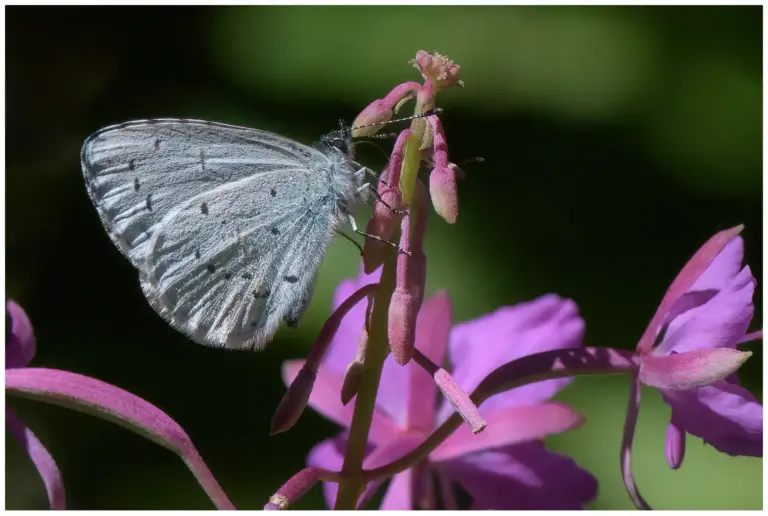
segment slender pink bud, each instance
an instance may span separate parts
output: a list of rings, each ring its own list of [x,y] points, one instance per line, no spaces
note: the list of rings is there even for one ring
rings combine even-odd
[[[380,198],[375,205],[373,217],[369,221],[366,231],[369,234],[378,236],[386,240],[390,240],[394,233],[402,216],[392,210],[402,210],[404,206],[399,186],[400,176],[404,152],[407,139],[412,133],[411,129],[406,129],[401,132],[396,141],[388,164],[381,176],[378,186],[378,191]],[[369,275],[382,264],[386,245],[378,240],[369,238],[365,240],[363,256],[364,272]]]
[[[398,256],[395,288],[390,303],[388,319],[388,334],[391,351],[394,358],[401,365],[406,365],[413,355],[417,318],[423,300],[426,275],[426,259],[422,251],[424,234],[426,230],[425,190],[422,183],[417,180],[416,208],[403,218],[401,224],[401,238],[400,247],[409,253],[402,253]],[[415,214],[415,219],[411,225],[412,214]]]
[[[433,130],[434,145],[433,155],[434,167],[430,174],[430,192],[435,211],[447,222],[451,224],[455,223],[458,215],[458,197],[456,181],[456,167],[449,163],[447,143],[441,122],[438,117],[434,115],[427,118]]]
[[[395,108],[399,108],[400,103],[405,99],[412,96],[423,87],[415,82],[407,82],[397,86],[386,96],[382,99],[377,99],[372,102],[358,115],[353,124],[352,136],[356,138],[361,137],[370,136],[377,133],[383,126],[387,122],[391,119]]]
[[[272,419],[271,423],[270,434],[273,435],[286,431],[293,427],[298,420],[307,404],[313,388],[316,377],[316,373],[309,368],[305,363],[297,376],[288,388],[281,401]]]
[[[470,427],[473,433],[476,434],[483,430],[487,425],[486,421],[481,416],[478,409],[465,392],[461,389],[448,372],[441,368],[434,375],[434,381],[443,395],[448,401],[454,409],[464,420]]]
[[[641,358],[639,374],[640,380],[647,385],[668,390],[685,390],[709,385],[727,377],[735,372],[753,353],[744,352],[729,348],[716,348],[686,352],[663,356],[646,355]]]
[[[310,490],[320,479],[318,472],[315,468],[309,467],[298,472],[285,483],[275,494],[271,496],[268,502],[264,507],[264,510],[286,510],[290,504],[294,503]]]
[[[671,469],[678,469],[681,465],[683,461],[685,453],[685,447],[686,433],[684,429],[683,429],[675,423],[674,414],[667,428],[665,453],[668,464]]]
[[[358,392],[360,381],[362,377],[364,360],[367,353],[368,335],[367,329],[368,321],[366,319],[366,324],[361,333],[358,343],[358,347],[355,359],[349,365],[345,373],[342,384],[341,393],[341,400],[343,405],[347,405]],[[369,298],[368,308],[366,318],[368,319],[372,306],[372,300]]]
[[[301,370],[284,395],[272,419],[270,433],[272,435],[286,431],[295,425],[307,404],[312,391],[318,368],[325,354],[345,315],[362,299],[373,294],[379,283],[365,285],[356,291],[339,306],[327,320],[313,344],[306,361]]]

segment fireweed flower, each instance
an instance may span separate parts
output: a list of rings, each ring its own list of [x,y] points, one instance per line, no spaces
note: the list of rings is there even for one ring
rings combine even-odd
[[[631,447],[639,404],[639,381],[660,389],[663,399],[672,408],[665,449],[668,464],[673,468],[679,468],[684,458],[686,433],[695,435],[722,452],[732,455],[762,456],[762,406],[751,393],[739,385],[735,371],[751,354],[738,351],[736,345],[762,337],[762,331],[746,334],[754,312],[752,299],[756,282],[748,266],[742,266],[744,247],[740,226],[717,234],[701,247],[675,279],[637,347],[640,369],[635,373],[622,446],[622,473],[630,496],[639,508],[649,508],[637,489],[631,474]]]
[[[27,367],[35,352],[35,340],[30,320],[19,305],[9,300],[6,304],[7,317],[10,321],[10,331],[6,343],[6,360],[5,381],[7,394],[60,405],[94,415],[121,425],[169,449],[180,456],[214,503],[220,509],[235,509],[214,478],[183,429],[161,410],[144,400],[126,391],[98,380],[71,372],[53,369]],[[40,474],[47,491],[50,507],[54,509],[65,509],[65,494],[61,475],[53,458],[36,436],[10,408],[6,407],[6,424],[9,431],[21,444]]]
[[[473,435],[468,427],[462,425],[435,449],[426,460],[394,476],[380,508],[387,509],[437,509],[436,491],[431,479],[434,472],[441,483],[442,505],[447,508],[456,508],[452,485],[457,482],[472,496],[474,509],[579,509],[596,494],[596,480],[570,459],[548,451],[541,441],[542,437],[574,428],[582,422],[580,416],[567,406],[547,400],[568,383],[569,379],[556,379],[531,384],[491,397],[479,409],[489,424],[481,434]],[[454,379],[465,390],[471,390],[498,365],[535,352],[579,347],[585,326],[573,302],[550,294],[529,303],[501,309],[477,320],[451,327],[451,305],[446,293],[440,293],[424,302],[418,317],[416,337],[417,348],[436,364],[442,364],[448,347]],[[389,358],[385,363],[369,436],[369,450],[363,465],[368,469],[389,463],[417,447],[432,430],[454,411],[446,401],[439,402],[433,378],[413,362],[404,367]],[[354,403],[344,406],[340,398],[342,380],[348,365],[355,357],[365,316],[365,303],[360,303],[348,313],[331,344],[317,377],[309,403],[317,411],[343,426],[350,426]],[[308,466],[338,471],[342,468],[347,432],[316,445],[308,456]],[[334,306],[338,305],[364,284],[377,281],[379,274],[362,275],[356,279],[342,282],[335,293]],[[301,369],[303,360],[285,362],[284,379],[289,385]],[[324,482],[324,493],[329,506],[333,506],[337,491],[337,483]],[[363,496],[363,504],[383,482],[370,483]]]

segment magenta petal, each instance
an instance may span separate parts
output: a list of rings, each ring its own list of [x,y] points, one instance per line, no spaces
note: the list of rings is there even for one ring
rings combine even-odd
[[[681,270],[671,284],[646,329],[638,342],[636,349],[643,354],[651,350],[653,343],[669,312],[678,300],[682,296],[691,289],[716,259],[723,249],[743,230],[744,226],[740,225],[732,228],[718,232],[714,235],[698,249]]]
[[[34,356],[36,348],[32,325],[27,315],[21,306],[9,299],[6,303],[6,310],[11,319],[10,337],[6,343],[6,369],[26,366]]]
[[[419,313],[416,330],[416,348],[439,367],[444,363],[452,322],[452,308],[450,300],[446,292],[439,292],[424,302]],[[409,380],[408,391],[407,425],[410,429],[427,433],[431,431],[435,422],[436,404],[436,389],[432,376],[422,369],[411,363],[408,367]],[[384,388],[395,380],[387,376],[382,378]],[[397,394],[402,396],[402,391]]]
[[[6,369],[5,377],[7,393],[36,400],[60,405],[96,416],[123,426],[159,444],[180,456],[216,506],[220,509],[235,509],[216,481],[185,432],[177,423],[158,408],[144,400],[124,390],[96,379],[65,371],[41,368]]]
[[[417,447],[424,437],[416,434],[408,434],[396,433],[391,435],[388,443],[373,449],[369,449],[363,462],[364,470],[383,466],[405,455]],[[309,466],[338,471],[342,469],[343,462],[347,441],[347,434],[342,434],[341,436],[321,442],[311,450],[307,460]],[[329,508],[334,507],[339,484],[328,482],[323,482],[323,491]],[[382,482],[380,481],[375,483],[372,489],[363,496],[371,496],[374,490],[378,488]]]
[[[498,448],[535,440],[575,428],[583,422],[583,418],[566,404],[551,402],[538,405],[507,407],[492,412],[486,415],[487,427],[480,434],[473,434],[467,426],[461,426],[454,432],[430,454],[430,461],[435,462],[452,460],[469,453]]]
[[[379,510],[416,510],[413,498],[413,481],[414,469],[408,469],[392,477]]]
[[[742,267],[744,252],[744,241],[741,236],[737,236],[730,241],[716,257],[703,273],[693,284],[690,288],[690,291],[699,291],[714,290],[718,291],[724,289],[730,280],[734,278],[740,271]]]
[[[500,309],[493,313],[475,320],[455,326],[451,334],[450,351],[453,378],[467,392],[472,392],[482,379],[499,366],[524,356],[544,351],[579,347],[584,333],[584,322],[579,315],[576,303],[550,293],[530,302]],[[512,405],[528,405],[534,402],[548,400],[571,380],[565,378],[532,383],[492,397],[483,403],[484,409],[489,411]],[[444,403],[440,411],[440,418],[445,419],[452,409]]]
[[[314,410],[343,427],[348,427],[351,423],[354,406],[354,400],[346,406],[342,404],[340,395],[343,379],[342,375],[321,365],[318,372],[308,403]],[[393,433],[399,432],[397,427],[387,415],[378,410],[374,410],[369,437],[370,441],[375,445],[387,442]],[[303,366],[304,360],[284,361],[283,368],[283,380],[288,386],[292,383]]]
[[[38,471],[44,484],[48,497],[50,508],[56,510],[66,510],[64,486],[60,472],[53,458],[36,436],[10,408],[6,407],[6,424],[9,431],[19,442],[31,459]]]
[[[326,352],[323,365],[343,375],[349,364],[355,357],[358,341],[364,327],[366,307],[368,303],[367,298],[364,298],[349,311],[340,324],[333,339]],[[352,280],[345,280],[340,283],[335,292],[333,300],[333,310],[337,309],[343,302],[363,286],[378,282],[381,274],[381,268],[368,275],[364,274],[361,269],[356,279]]]
[[[728,347],[733,348],[745,335],[754,312],[752,300],[755,287],[755,280],[747,266],[727,284],[725,289],[719,292],[706,303],[683,313],[670,322],[664,339],[653,351],[654,355],[666,354],[673,351],[680,352],[705,349]]]
[[[342,437],[338,437],[322,441],[311,449],[307,458],[307,464],[310,466],[336,471],[340,471],[343,464],[344,455],[343,455],[346,442],[346,436]],[[338,491],[338,484],[334,482],[323,482],[322,485],[324,497],[328,508],[334,508],[336,498]]]
[[[585,504],[597,495],[597,480],[569,458],[550,452],[538,441],[463,456],[459,459],[440,463],[437,467],[461,485],[474,498],[472,510],[531,510],[550,509],[571,510],[583,508]]]
[[[721,452],[734,456],[745,456],[762,457],[763,453],[762,439],[763,435],[763,407],[751,393],[739,385],[723,380],[709,386],[687,391],[661,391],[663,399],[672,407],[676,423],[687,432],[700,438]]]

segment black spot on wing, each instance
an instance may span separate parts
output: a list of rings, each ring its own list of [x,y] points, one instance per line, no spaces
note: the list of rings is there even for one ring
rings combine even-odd
[[[156,138],[154,142],[154,151],[155,151],[159,150],[159,148],[161,141],[159,138]]]
[[[228,280],[232,278],[232,274],[230,272],[226,272],[224,276],[225,279]]]
[[[270,194],[272,197],[276,197],[277,192],[276,191],[273,187],[271,190],[270,188]]]
[[[207,271],[212,274],[216,271],[216,269],[215,265],[211,264],[208,264],[206,267]]]
[[[148,194],[146,200],[146,206],[147,210],[151,212],[152,210],[152,205],[151,194]]]
[[[274,235],[278,235],[280,232],[278,228],[274,227],[270,229],[270,232]]]
[[[271,292],[269,289],[265,289],[260,291],[258,290],[254,290],[252,294],[255,299],[264,299],[268,298],[271,294]]]
[[[253,279],[253,275],[251,273],[245,272],[241,274],[241,277],[244,279],[249,280]]]
[[[197,250],[195,250],[195,257],[196,259],[200,259],[201,257],[201,253],[199,249]]]
[[[208,206],[206,202],[203,202],[200,207],[201,207],[201,212],[203,215],[207,215],[209,212]]]
[[[130,171],[134,171],[135,169],[135,161],[134,159],[130,159],[128,163],[128,166]]]
[[[283,279],[287,282],[290,283],[295,283],[299,281],[299,279],[297,276],[293,275],[285,275]]]
[[[138,178],[135,178],[134,181],[134,189],[137,193],[139,191],[140,187],[140,183]]]

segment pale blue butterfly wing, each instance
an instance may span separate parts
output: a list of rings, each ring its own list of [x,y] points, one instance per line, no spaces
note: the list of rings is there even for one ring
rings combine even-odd
[[[359,180],[343,155],[331,148],[326,153],[265,131],[195,120],[161,119],[130,122],[102,129],[87,139],[82,148],[81,160],[88,192],[111,239],[140,272],[142,289],[153,308],[174,327],[202,344],[235,348],[263,348],[281,322],[296,323],[308,304],[316,272],[330,242],[358,198]]]

